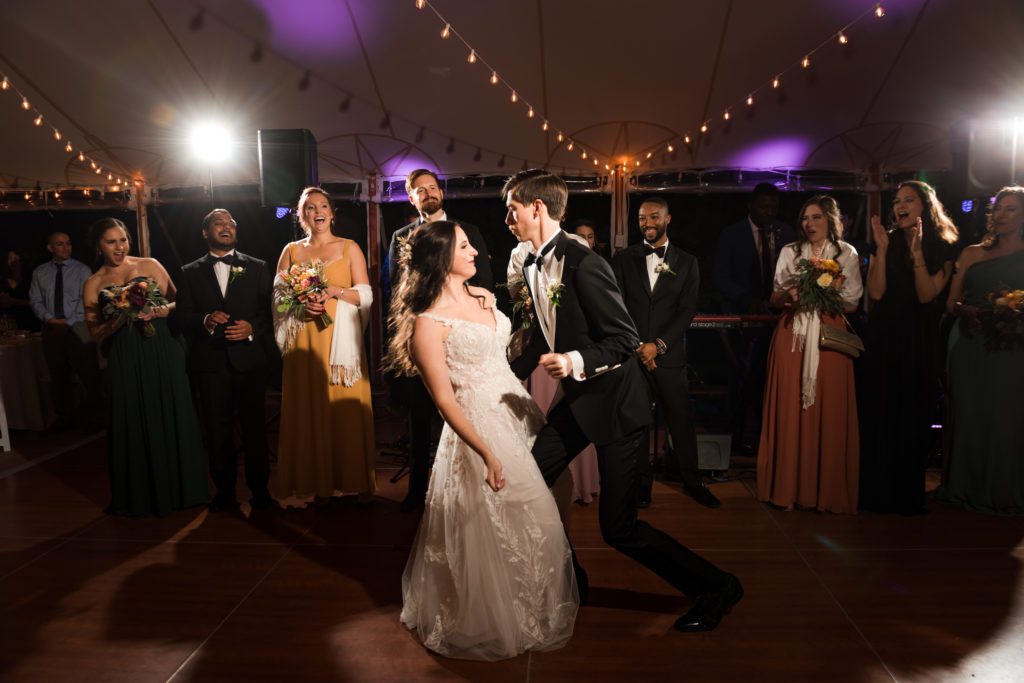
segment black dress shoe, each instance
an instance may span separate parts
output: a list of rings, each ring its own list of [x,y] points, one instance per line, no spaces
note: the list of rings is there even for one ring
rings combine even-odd
[[[677,620],[674,625],[675,629],[682,632],[699,632],[710,631],[717,627],[723,616],[736,604],[742,599],[744,592],[739,580],[733,575],[729,574],[725,584],[720,591],[706,593],[699,598],[696,604],[692,609]]]
[[[702,481],[696,485],[684,483],[682,489],[684,493],[700,504],[712,509],[716,509],[720,507],[720,501],[710,491]]]

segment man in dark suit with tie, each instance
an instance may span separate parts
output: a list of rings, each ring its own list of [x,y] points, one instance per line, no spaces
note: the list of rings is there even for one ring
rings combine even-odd
[[[272,275],[264,262],[236,251],[237,224],[226,209],[214,209],[204,218],[202,231],[209,248],[207,255],[184,266],[179,281],[175,319],[191,340],[190,367],[200,395],[201,411],[206,429],[208,455],[216,492],[208,507],[213,513],[236,507],[237,462],[234,439],[234,419],[238,419],[245,458],[245,478],[252,495],[251,504],[254,510],[266,509],[273,503],[268,489],[269,473],[265,412],[265,385],[270,354],[277,353],[272,341],[271,305]]]
[[[600,471],[599,523],[604,542],[651,570],[685,594],[697,600],[695,606],[676,621],[675,628],[684,632],[714,630],[725,613],[744,596],[738,578],[720,569],[638,517],[635,454],[651,418],[648,391],[636,353],[640,338],[623,302],[612,269],[598,254],[567,236],[560,228],[569,192],[561,178],[540,169],[519,172],[507,181],[502,191],[508,210],[506,223],[519,241],[531,243],[520,273],[532,297],[535,329],[511,369],[523,379],[539,365],[560,382],[560,390],[531,451],[548,485],[553,485],[572,459],[591,442],[596,446]],[[587,594],[587,578],[573,555],[582,600]]]
[[[735,315],[767,313],[773,285],[775,267],[782,247],[795,240],[794,229],[778,220],[780,197],[779,189],[769,182],[756,185],[749,199],[747,218],[723,229],[717,245],[713,273],[713,286],[722,299],[722,312]],[[733,451],[749,455],[756,440],[744,444],[747,415],[753,413],[753,422],[760,423],[767,361],[772,327],[730,330],[728,337],[739,363],[731,387],[733,415]]]
[[[667,231],[671,218],[667,202],[661,197],[649,197],[642,202],[639,211],[639,226],[644,238],[642,242],[620,251],[613,257],[612,266],[627,310],[636,325],[641,341],[635,352],[644,367],[646,378],[666,419],[672,446],[671,453],[666,452],[665,473],[667,478],[682,481],[683,491],[699,503],[712,508],[719,508],[719,501],[705,486],[699,473],[696,437],[687,394],[685,334],[695,314],[699,285],[699,268],[695,258],[669,242]],[[638,503],[641,507],[649,507],[653,480],[648,450],[648,439],[642,439],[636,456],[640,475]]]
[[[398,290],[402,274],[400,267],[400,246],[419,225],[440,220],[452,220],[461,226],[478,255],[475,262],[477,269],[476,275],[469,280],[469,284],[493,290],[493,282],[489,255],[486,244],[478,228],[472,224],[448,217],[444,209],[444,194],[437,175],[428,169],[417,169],[407,174],[406,189],[410,202],[419,214],[418,219],[396,231],[392,237],[389,247],[385,281],[381,282],[385,302]],[[432,424],[437,409],[419,377],[390,379],[401,401],[408,410],[410,452],[409,463],[410,475],[407,495],[401,504],[402,512],[410,512],[423,504],[428,487]]]

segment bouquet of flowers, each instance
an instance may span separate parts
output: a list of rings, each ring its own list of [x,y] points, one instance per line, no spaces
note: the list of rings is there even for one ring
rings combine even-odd
[[[979,306],[977,320],[982,333],[986,337],[985,347],[991,351],[1024,349],[1024,290],[1012,290],[1008,287],[1002,286],[986,295],[987,304]]]
[[[127,323],[134,323],[145,337],[153,337],[157,332],[151,321],[140,319],[140,314],[149,313],[156,307],[168,305],[168,300],[160,290],[155,280],[149,277],[136,279],[128,284],[110,290],[110,296],[106,297],[101,310],[103,317],[107,320],[123,318]]]
[[[841,266],[833,259],[807,258],[799,260],[796,267],[797,273],[796,285],[800,310],[830,315],[841,315],[843,311],[842,289],[846,278],[841,272]]]
[[[287,271],[281,271],[278,275],[279,280],[275,298],[277,302],[276,311],[299,318],[303,315],[305,305],[327,289],[328,282],[324,275],[324,264],[319,258],[303,264],[293,264]],[[316,318],[323,329],[329,326],[333,321],[330,315],[325,311]]]
[[[520,329],[525,330],[531,328],[534,322],[533,303],[528,288],[524,279],[520,278],[516,278],[504,283],[499,283],[498,286],[503,287],[508,291],[512,305],[513,319],[520,318]]]

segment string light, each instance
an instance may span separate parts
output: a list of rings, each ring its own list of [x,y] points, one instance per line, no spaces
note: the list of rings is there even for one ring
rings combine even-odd
[[[107,176],[108,181],[112,181],[113,179],[113,175],[112,173],[108,173]]]
[[[477,61],[477,57],[475,51],[476,50],[471,49],[470,53],[467,58],[467,61],[471,64],[475,63]]]
[[[545,120],[542,125],[542,130],[545,131],[545,132],[549,130],[549,125],[547,120]]]
[[[73,147],[69,140],[64,147],[65,151],[65,152],[70,153],[73,151]]]
[[[416,0],[415,5],[417,9],[422,10],[426,5],[426,0]]]
[[[838,41],[841,45],[845,45],[849,43],[848,38],[841,30],[838,36]]]
[[[59,200],[61,195],[59,190],[55,190],[54,193],[54,198]]]
[[[810,66],[810,61],[809,56],[805,56],[802,60],[801,62],[801,66],[806,69]]]
[[[532,106],[530,106],[527,113],[528,118],[534,118],[535,114],[534,110]]]
[[[492,71],[492,72],[491,76],[489,80],[492,85],[497,85],[499,81],[498,75],[497,75],[496,71]]]
[[[87,197],[91,195],[91,192],[89,188],[87,188],[83,190],[83,195]]]
[[[97,167],[97,165],[95,161],[90,161],[90,165],[92,169],[96,169]]]
[[[730,120],[730,115],[731,117],[729,110],[726,110],[723,114],[723,120],[727,121]]]
[[[777,76],[773,79],[772,84],[772,88],[774,89],[778,89],[780,85],[780,78],[781,77]]]
[[[557,135],[557,142],[561,143],[564,139],[564,135],[560,130]]]
[[[881,18],[885,16],[885,11],[881,3],[877,3],[874,9],[874,13],[877,18]]]
[[[62,135],[59,130],[55,129],[53,135],[53,136],[56,141],[60,141],[62,139]]]
[[[26,201],[30,201],[32,196],[30,192],[25,192],[24,197],[24,198]]]
[[[651,152],[647,152],[646,157],[646,159],[650,159],[651,158],[653,153]]]
[[[511,97],[510,98],[512,103],[516,103],[518,100],[518,96],[515,90],[514,89],[511,93]]]
[[[754,101],[752,94],[751,93],[746,100],[746,104],[748,107],[753,105]]]
[[[85,161],[85,157],[83,153],[81,152],[79,152],[78,156],[78,160],[79,162],[83,162]]]
[[[640,160],[636,160],[635,163],[635,164],[638,168],[641,164]]]
[[[705,134],[708,130],[708,125],[705,123],[703,123],[700,128],[700,132]]]
[[[687,133],[684,137],[684,143],[688,145],[690,144],[691,140],[691,136]]]
[[[0,90],[7,91],[10,87],[10,83],[7,77],[5,75],[0,83]]]
[[[441,32],[441,39],[448,39],[451,33],[450,24],[446,24]]]
[[[667,147],[667,151],[670,153],[674,152],[674,148],[672,144],[668,144]]]
[[[95,169],[95,173],[98,175],[102,173],[102,168],[98,167]]]
[[[34,125],[38,126],[37,127],[42,125],[43,121],[43,119],[42,115],[37,115],[33,121]]]
[[[567,146],[567,151],[571,152],[573,149],[574,145],[573,141],[570,140]]]
[[[28,111],[31,107],[31,105],[27,98],[23,97],[22,100],[21,105],[22,109]]]
[[[596,166],[600,163],[598,161],[595,157],[595,159],[593,159],[593,165]]]

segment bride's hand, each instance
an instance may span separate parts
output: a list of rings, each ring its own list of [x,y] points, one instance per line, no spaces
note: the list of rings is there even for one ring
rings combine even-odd
[[[488,485],[496,492],[501,490],[505,486],[505,482],[502,465],[499,459],[493,455],[489,455],[484,458],[486,469],[486,475],[485,479]]]

